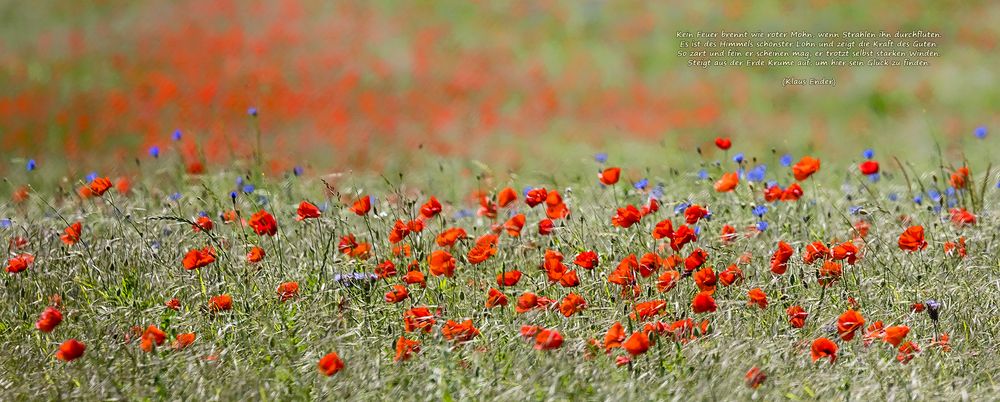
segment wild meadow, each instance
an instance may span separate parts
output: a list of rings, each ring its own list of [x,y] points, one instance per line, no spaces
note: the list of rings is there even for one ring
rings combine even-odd
[[[1000,10],[995,2],[938,3],[825,2],[733,4],[717,9],[686,2],[405,2],[227,1],[158,2],[27,2],[0,4],[0,233],[6,253],[0,265],[0,400],[992,400],[1000,390],[1000,268],[997,208],[1000,192],[996,155],[997,27],[982,23]],[[838,70],[838,87],[782,89],[779,78],[806,70],[692,71],[676,58],[675,30],[789,29],[934,29],[943,33],[943,57],[929,69]]]

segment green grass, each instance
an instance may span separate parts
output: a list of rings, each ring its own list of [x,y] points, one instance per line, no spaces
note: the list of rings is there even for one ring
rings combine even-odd
[[[365,223],[336,198],[324,198],[324,185],[316,175],[255,180],[256,194],[240,196],[236,204],[245,217],[260,208],[256,195],[266,196],[281,228],[276,238],[261,238],[235,224],[222,225],[216,214],[232,208],[228,198],[235,172],[181,179],[167,164],[150,166],[129,197],[109,193],[102,199],[82,200],[42,184],[26,205],[6,205],[0,212],[15,222],[2,235],[27,237],[38,261],[24,273],[2,275],[0,322],[0,389],[3,399],[250,399],[621,400],[676,399],[681,400],[988,399],[998,391],[996,311],[1000,306],[995,212],[996,190],[989,185],[976,227],[958,229],[928,208],[909,203],[903,175],[888,173],[875,185],[835,161],[825,161],[821,172],[804,183],[806,196],[798,202],[772,204],[765,218],[771,227],[762,234],[723,246],[717,235],[725,223],[741,229],[756,222],[749,205],[762,202],[759,184],[752,193],[744,181],[735,193],[717,194],[689,168],[676,175],[661,166],[649,166],[650,181],[666,183],[665,207],[629,230],[610,226],[614,206],[646,200],[624,181],[613,189],[601,189],[592,177],[555,172],[551,178],[466,176],[462,164],[446,162],[438,169],[378,178],[352,175],[330,183],[343,195],[371,192],[379,201],[371,219],[376,253],[384,259],[388,252],[387,234],[396,216],[411,217],[430,194],[445,202],[445,219],[430,220],[420,236],[408,238],[425,274],[433,237],[445,227],[461,226],[475,238],[488,230],[489,222],[477,217],[454,220],[457,209],[474,207],[464,197],[468,190],[537,185],[561,189],[573,213],[551,236],[541,237],[534,228],[543,212],[516,204],[529,218],[521,239],[501,236],[499,254],[475,267],[463,259],[471,243],[458,244],[453,252],[460,261],[454,278],[428,277],[427,289],[411,286],[411,298],[395,306],[381,300],[389,285],[379,281],[369,288],[343,287],[331,279],[338,273],[374,271],[375,258],[360,263],[336,252],[336,241],[347,232],[369,241]],[[690,316],[711,320],[711,332],[685,345],[662,338],[630,366],[616,367],[614,355],[584,358],[587,338],[601,338],[615,320],[634,328],[626,317],[631,305],[605,277],[629,253],[641,255],[656,246],[649,234],[657,220],[675,218],[672,207],[684,200],[709,206],[715,218],[700,224],[702,235],[696,244],[710,253],[708,264],[720,271],[747,251],[753,255],[742,284],[718,288],[716,313],[692,315],[689,303],[698,289],[689,277],[667,294],[656,294],[654,277],[642,279],[640,301],[664,298],[669,304],[663,322]],[[896,361],[896,351],[878,341],[866,348],[859,339],[842,343],[836,364],[810,361],[809,344],[818,336],[837,337],[829,328],[847,307],[846,297],[855,297],[866,320],[911,326],[910,336],[924,350],[906,366]],[[549,284],[539,266],[546,248],[562,251],[569,263],[578,251],[594,248],[602,259],[594,272],[580,271],[581,286],[572,290],[587,299],[587,310],[568,319],[555,311],[515,314],[513,305],[524,290],[559,300],[571,290]],[[861,205],[872,227],[859,264],[845,267],[843,278],[825,292],[815,283],[815,267],[802,264],[801,249],[810,241],[842,241],[852,237],[848,206]],[[403,334],[402,312],[417,304],[443,308],[433,333],[404,335],[421,341],[423,350],[408,362],[393,363],[394,340]],[[207,210],[216,222],[219,261],[197,271],[185,271],[180,264],[186,250],[214,242],[187,224],[153,217],[191,218]],[[153,325],[168,333],[197,332],[195,344],[179,352],[164,346],[149,354],[124,338],[130,327]],[[487,311],[482,305],[497,272],[517,268],[526,274],[518,285],[504,290],[512,305]],[[896,248],[901,214],[926,227],[930,247],[913,255]],[[536,351],[517,334],[523,324],[558,329],[567,340],[560,350]],[[910,304],[931,299],[941,300],[940,331],[952,335],[950,353],[928,345],[936,329],[926,313],[910,313]],[[483,334],[470,343],[456,347],[441,338],[439,328],[446,319],[471,319]],[[62,296],[65,320],[53,333],[40,333],[33,324],[54,293]],[[779,239],[798,249],[785,276],[773,277],[767,263]],[[294,222],[294,208],[303,199],[332,206],[318,221]],[[68,364],[53,357],[61,341],[73,337],[87,344],[86,355]],[[333,350],[341,356],[347,367],[329,379],[316,370],[318,359]],[[83,221],[83,242],[67,248],[57,238],[67,221]],[[790,328],[783,308],[800,303],[810,314],[803,329]],[[209,296],[231,293],[234,310],[217,314],[204,311]],[[968,258],[945,256],[941,244],[961,236],[968,238]],[[302,296],[282,304],[274,291],[279,282],[299,281]],[[747,291],[757,286],[767,293],[770,304],[765,310],[747,307]],[[754,365],[769,376],[759,389],[746,388],[742,377]],[[258,266],[244,259],[249,244],[260,244],[269,254]],[[772,166],[768,177],[788,184],[790,170]],[[178,313],[162,305],[174,296],[183,303]],[[185,195],[178,203],[165,198],[174,188]],[[900,193],[900,202],[887,201],[889,192]],[[406,261],[395,258],[402,272]]]

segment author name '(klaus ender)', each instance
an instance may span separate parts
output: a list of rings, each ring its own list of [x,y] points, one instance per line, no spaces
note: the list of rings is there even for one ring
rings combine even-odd
[[[832,78],[807,78],[789,77],[785,77],[782,82],[782,87],[793,86],[836,86],[836,79]]]

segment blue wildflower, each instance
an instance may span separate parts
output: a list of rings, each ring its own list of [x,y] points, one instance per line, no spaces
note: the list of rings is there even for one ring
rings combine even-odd
[[[922,204],[923,199],[921,195],[917,195],[913,197],[913,202],[919,205]]]
[[[474,216],[474,214],[471,210],[467,209],[459,209],[461,210],[457,211],[454,217],[456,219],[460,219]]]
[[[759,221],[757,225],[757,230],[762,232],[766,230],[769,226],[769,224],[765,221]]]
[[[674,210],[675,215],[678,214],[683,213],[690,205],[690,203],[686,202],[682,202],[682,203],[676,206]]]
[[[257,108],[253,107],[249,107],[247,112],[249,116],[253,117],[257,117],[258,116],[258,112]]]
[[[241,176],[237,176],[235,180],[236,186],[240,186],[243,185],[244,181],[243,177]]]
[[[737,163],[742,163],[744,160],[744,154],[745,153],[741,152],[739,153],[738,153],[733,157],[733,161]]]
[[[946,188],[945,193],[948,197],[954,197],[956,192],[955,188],[949,186],[949,187]]]
[[[236,199],[238,195],[237,191],[232,191],[230,194],[230,198],[235,202]]]
[[[878,173],[874,173],[869,175],[868,176],[868,180],[873,183],[875,183],[879,181],[880,179],[880,174]]]
[[[182,137],[182,133],[181,130],[178,129],[174,131],[172,135],[172,139],[175,141],[179,141]]]
[[[247,194],[250,194],[254,192],[255,188],[256,187],[252,184],[247,184],[242,187],[242,191]]]
[[[0,220],[0,228],[5,229],[7,229],[11,227],[12,223],[10,219],[5,219],[7,218]]]
[[[849,207],[849,213],[852,215],[857,215],[862,209],[862,207],[860,206],[851,206],[853,207]]]
[[[302,175],[304,171],[302,167],[300,166],[295,166],[293,169],[293,174],[296,176],[300,176]]]
[[[328,201],[324,201],[318,208],[321,212],[325,212],[330,209],[330,204]]]
[[[173,201],[179,201],[182,197],[182,195],[178,192],[174,192],[176,193],[171,194],[169,198]]]
[[[700,237],[701,231],[700,226],[695,226],[694,229],[695,235],[699,235]]]
[[[160,154],[160,150],[158,146],[151,146],[148,151],[148,152],[152,157],[157,158],[158,158]]]
[[[780,159],[780,163],[782,166],[787,167],[791,166],[791,165],[793,161],[792,156],[789,154],[784,154]]]
[[[649,181],[648,179],[644,178],[642,178],[633,185],[635,189],[641,190],[645,190],[648,185]]]
[[[942,198],[940,192],[935,189],[931,189],[927,191],[928,196],[930,197],[932,201],[937,202],[935,203],[940,202],[941,198]]]
[[[199,217],[207,217],[208,215],[209,214],[205,211],[201,211],[198,213]]]
[[[651,191],[650,196],[654,198],[659,199],[663,197],[665,190],[664,184],[662,183],[658,183]]]
[[[986,136],[988,131],[986,126],[979,126],[974,131],[974,135],[978,138],[983,140]]]
[[[762,204],[762,205],[755,206],[752,210],[752,212],[755,216],[760,217],[761,217],[769,211],[767,210],[769,210],[767,206]]]
[[[528,193],[532,190],[533,190],[533,187],[529,186],[527,186],[523,188],[522,192],[522,196],[527,197]]]
[[[601,152],[603,153],[598,153],[594,155],[594,160],[601,164],[607,163],[608,155],[609,154]]]
[[[888,199],[891,201],[897,201],[898,197],[898,195],[894,192],[888,194]]]
[[[37,164],[35,160],[33,159],[29,159],[26,165],[27,172],[28,171],[32,171],[36,169],[37,168]]]
[[[89,182],[91,182],[97,178],[98,176],[97,172],[90,172],[86,177],[86,181]]]
[[[874,153],[873,149],[869,149],[871,148],[864,150],[862,156],[866,159],[871,159],[874,157]]]
[[[708,172],[704,169],[703,169],[699,171],[698,174],[699,179],[703,180],[707,180],[709,177],[709,176]]]
[[[761,182],[764,180],[766,173],[766,165],[759,165],[751,169],[747,174],[747,180],[755,182]]]

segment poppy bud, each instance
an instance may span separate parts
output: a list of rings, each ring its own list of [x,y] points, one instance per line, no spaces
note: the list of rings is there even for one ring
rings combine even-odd
[[[932,320],[937,321],[939,312],[941,305],[940,303],[932,299],[927,300],[925,304],[928,314]]]

